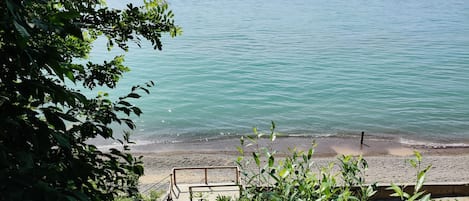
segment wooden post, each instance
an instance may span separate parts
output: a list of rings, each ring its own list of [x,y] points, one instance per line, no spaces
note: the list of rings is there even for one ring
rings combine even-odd
[[[205,168],[205,184],[209,185],[208,184],[208,180],[207,173],[207,168]]]
[[[177,185],[176,178],[176,169],[173,169],[173,185]]]
[[[190,201],[193,201],[193,197],[192,188],[193,187],[189,186],[189,195]]]
[[[169,193],[167,197],[167,201],[172,201],[173,184],[173,175],[171,172],[170,177],[170,182],[169,189]]]
[[[364,132],[362,131],[361,135],[361,139],[360,144],[363,145],[364,136]]]

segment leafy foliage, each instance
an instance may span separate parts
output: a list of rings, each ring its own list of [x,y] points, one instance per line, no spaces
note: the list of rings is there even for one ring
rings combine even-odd
[[[368,167],[368,163],[361,156],[357,157],[349,156],[340,156],[337,163],[330,163],[326,166],[319,167],[318,171],[313,170],[314,141],[312,147],[306,151],[299,151],[292,148],[285,158],[280,160],[275,157],[277,153],[272,147],[277,135],[275,131],[275,124],[272,122],[270,134],[265,135],[254,128],[254,136],[250,136],[242,137],[240,141],[242,145],[237,148],[240,155],[235,163],[240,167],[243,181],[246,187],[239,200],[256,200],[260,201],[269,200],[285,201],[302,200],[353,200],[360,201],[371,200],[377,189],[376,183],[370,184],[365,181],[365,172]],[[399,197],[403,200],[411,201],[416,200],[430,200],[430,194],[425,194],[421,191],[425,178],[425,174],[431,167],[431,165],[420,171],[420,165],[422,158],[419,152],[415,152],[416,159],[409,160],[410,164],[417,169],[417,180],[413,195],[409,194],[395,184],[391,184],[391,189],[395,192],[391,196]],[[270,139],[271,144],[266,147],[259,146],[259,142],[266,136]],[[252,154],[248,153],[252,150]]]
[[[331,163],[325,167],[321,167],[318,172],[313,171],[313,164],[314,144],[308,151],[300,151],[291,149],[289,154],[282,160],[275,162],[275,156],[278,152],[272,149],[272,144],[268,147],[259,147],[259,140],[265,135],[254,129],[254,137],[250,136],[246,137],[250,143],[245,144],[244,138],[241,138],[241,145],[238,149],[240,156],[237,161],[238,166],[241,168],[244,182],[247,186],[240,200],[329,200],[366,200],[375,193],[373,185],[365,186],[365,181],[362,173],[367,167],[366,161],[359,157],[358,159],[350,156],[343,156],[339,159],[342,177],[340,178],[345,184],[340,183],[333,171],[335,164]],[[272,122],[270,133],[268,137],[273,144],[277,134],[275,131],[275,124]],[[255,147],[252,154],[252,158],[246,158],[246,148],[251,146]],[[352,190],[352,187],[360,187],[359,191]]]
[[[421,191],[426,177],[426,173],[429,171],[432,166],[430,165],[423,169],[421,169],[422,156],[419,152],[415,151],[414,153],[415,155],[415,159],[410,159],[409,162],[413,168],[415,168],[417,173],[416,174],[416,178],[417,178],[415,186],[412,194],[407,193],[404,189],[406,188],[406,186],[400,187],[395,184],[392,183],[389,189],[394,191],[395,192],[391,196],[395,197],[399,197],[401,200],[412,201],[416,200],[425,201],[429,201],[431,197],[431,194],[425,194],[425,191]]]
[[[133,201],[137,200],[146,201],[155,201],[162,200],[163,194],[166,192],[160,191],[151,191],[147,194],[149,195],[144,195],[140,194],[132,196],[132,197],[121,196],[115,199],[114,201]]]
[[[127,52],[129,41],[140,45],[142,39],[149,40],[155,49],[161,50],[162,46],[160,39],[162,33],[167,32],[174,36],[180,33],[180,28],[174,25],[173,15],[165,2],[155,0],[145,1],[141,7],[128,4],[125,9],[109,9],[102,0],[83,0],[69,1],[47,0],[5,0],[0,3],[0,173],[0,200],[112,200],[117,196],[122,194],[137,195],[137,178],[143,174],[143,164],[140,159],[114,148],[108,152],[101,152],[95,146],[87,144],[87,140],[98,136],[108,139],[114,139],[113,130],[108,127],[112,123],[124,124],[131,129],[135,128],[131,115],[140,115],[143,111],[129,103],[131,99],[139,98],[141,92],[149,93],[147,88],[153,86],[153,82],[131,88],[131,93],[112,102],[105,93],[93,98],[86,97],[79,91],[67,86],[69,82],[91,89],[99,86],[114,88],[123,74],[130,69],[123,64],[124,58],[121,54],[109,61],[82,64],[74,63],[77,58],[87,58],[92,42],[99,37],[106,37],[109,50],[116,45]],[[129,143],[129,133],[125,132],[122,144]]]
[[[219,195],[216,197],[216,201],[233,201],[233,198],[229,196],[223,195]]]

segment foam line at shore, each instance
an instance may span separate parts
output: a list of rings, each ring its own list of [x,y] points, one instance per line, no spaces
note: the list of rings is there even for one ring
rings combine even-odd
[[[442,143],[432,143],[421,141],[413,141],[411,140],[369,136],[364,140],[364,144],[360,145],[360,137],[354,137],[335,136],[327,137],[296,136],[280,136],[273,143],[267,138],[262,138],[259,142],[261,146],[270,146],[281,153],[287,153],[289,149],[294,148],[301,150],[306,150],[312,147],[313,141],[315,145],[315,151],[317,156],[331,156],[345,154],[373,156],[388,155],[403,156],[412,155],[414,150],[418,150],[425,153],[443,155],[448,154],[452,155],[457,154],[465,154],[469,153],[469,145],[462,143],[450,143],[446,144]],[[145,153],[180,153],[189,152],[212,153],[221,152],[229,154],[237,154],[236,147],[240,145],[239,137],[231,137],[229,138],[207,139],[188,141],[171,142],[163,141],[135,141],[138,143],[129,145],[132,152]],[[111,148],[121,148],[122,146],[118,144],[112,144],[110,145],[101,145],[97,147],[103,150]]]
[[[433,142],[421,141],[413,140],[402,138],[400,138],[400,143],[411,146],[416,147],[422,147],[438,149],[453,148],[469,148],[469,144],[465,143],[445,143]]]

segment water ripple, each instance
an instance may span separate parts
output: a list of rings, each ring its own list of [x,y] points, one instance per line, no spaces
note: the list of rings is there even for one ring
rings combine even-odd
[[[303,0],[282,1],[242,0],[238,1],[218,0],[189,1],[185,0],[169,0],[177,20],[184,29],[184,34],[174,39],[164,39],[164,51],[156,53],[149,50],[150,46],[144,44],[144,49],[135,49],[128,53],[126,63],[134,69],[119,86],[127,86],[152,80],[158,83],[151,96],[145,98],[136,103],[143,106],[145,124],[138,125],[142,135],[168,136],[218,135],[222,133],[247,133],[252,126],[265,125],[271,120],[275,120],[283,131],[295,133],[321,134],[357,132],[363,130],[371,133],[449,139],[469,138],[469,25],[469,2],[464,0],[390,1],[383,0],[371,1],[356,0],[346,1],[319,0],[314,2]],[[106,56],[103,50],[94,50],[93,57],[100,59]]]

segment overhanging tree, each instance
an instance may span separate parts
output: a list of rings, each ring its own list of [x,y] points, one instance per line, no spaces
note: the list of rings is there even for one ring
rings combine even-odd
[[[0,200],[112,200],[118,195],[125,194],[134,195],[138,193],[137,186],[138,177],[143,174],[143,165],[140,160],[127,153],[114,149],[109,152],[101,152],[95,146],[85,143],[89,139],[99,136],[114,139],[113,130],[108,126],[112,123],[124,124],[132,130],[135,126],[129,116],[142,114],[141,110],[129,103],[127,99],[140,98],[139,92],[147,92],[152,83],[133,87],[129,94],[113,102],[106,96],[99,95],[94,98],[86,97],[67,83],[74,83],[92,89],[98,86],[113,88],[129,67],[123,66],[123,56],[118,55],[111,60],[100,63],[75,63],[76,58],[86,58],[91,48],[91,43],[100,36],[108,39],[107,45],[109,49],[115,46],[127,51],[129,42],[134,42],[139,46],[141,40],[150,40],[155,49],[162,49],[160,38],[163,33],[167,32],[174,36],[181,30],[174,23],[172,13],[165,2],[155,0],[145,1],[143,5],[136,7],[129,3],[125,9],[113,9],[106,7],[103,0],[3,0],[0,4],[0,191]],[[128,142],[128,132],[123,139]]]

